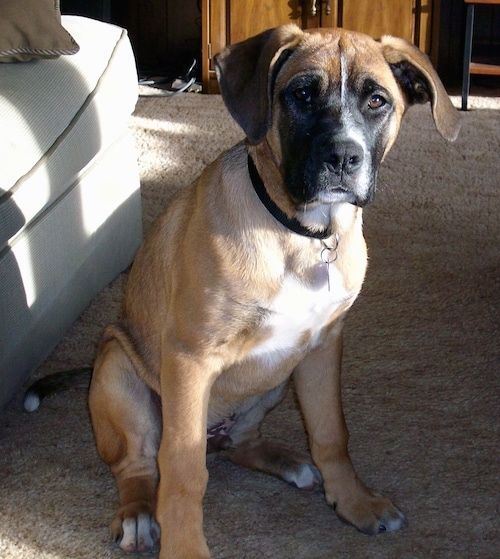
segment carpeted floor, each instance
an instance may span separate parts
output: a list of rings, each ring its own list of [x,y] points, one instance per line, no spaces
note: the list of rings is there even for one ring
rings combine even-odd
[[[365,212],[365,228],[371,260],[363,292],[350,313],[345,334],[344,385],[345,410],[351,432],[351,454],[361,476],[368,484],[391,495],[408,517],[409,526],[397,534],[368,537],[339,522],[320,494],[303,492],[262,474],[250,472],[216,459],[209,461],[210,480],[205,503],[206,534],[214,558],[283,559],[343,558],[356,559],[492,559],[500,556],[500,462],[499,458],[500,370],[500,98],[473,97],[458,141],[449,145],[435,131],[427,106],[410,110],[399,138],[381,172],[377,200]],[[21,391],[0,415],[0,557],[7,559],[117,558],[123,555],[108,541],[108,524],[118,502],[113,478],[96,454],[83,390],[76,390],[49,399],[31,416],[21,409]],[[132,121],[140,161],[144,199],[144,221],[146,229],[174,191],[188,184],[219,152],[242,136],[227,115],[219,97],[188,94],[170,99],[141,98]],[[39,375],[92,363],[96,342],[104,325],[118,313],[125,273],[97,296],[39,371]],[[265,422],[264,432],[305,447],[305,436],[292,394]]]

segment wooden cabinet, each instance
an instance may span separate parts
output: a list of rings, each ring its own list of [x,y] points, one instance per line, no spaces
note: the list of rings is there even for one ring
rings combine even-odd
[[[304,29],[319,27],[340,27],[365,33],[377,38],[384,34],[390,34],[408,39],[430,55],[432,44],[433,0],[202,0],[202,75],[204,91],[210,93],[218,92],[217,82],[213,65],[213,56],[225,46],[245,39],[267,29],[288,23],[295,23]]]

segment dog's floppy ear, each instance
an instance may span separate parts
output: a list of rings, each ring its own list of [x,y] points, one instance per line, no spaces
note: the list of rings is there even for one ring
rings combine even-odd
[[[291,50],[300,40],[303,33],[297,25],[290,24],[269,30],[239,43],[227,47],[215,56],[215,67],[223,100],[232,116],[243,129],[251,143],[257,144],[263,140],[270,126],[273,83],[279,68],[283,64]]]
[[[394,75],[402,90],[408,105],[419,103],[431,102],[433,116],[437,129],[444,138],[453,142],[457,137],[460,129],[460,117],[458,111],[454,108],[440,79],[427,56],[414,45],[403,39],[388,36],[384,36],[380,39],[383,54],[390,66]]]

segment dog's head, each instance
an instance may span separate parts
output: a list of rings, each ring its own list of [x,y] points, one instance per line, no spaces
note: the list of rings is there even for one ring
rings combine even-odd
[[[311,208],[345,202],[363,206],[374,198],[378,166],[396,138],[404,111],[412,104],[430,101],[437,130],[448,140],[455,140],[459,129],[459,116],[426,55],[405,40],[388,36],[376,41],[365,35],[338,29],[302,31],[296,25],[286,25],[268,31],[225,49],[216,58],[216,67],[222,96],[231,114],[243,129],[251,143],[257,144],[265,140],[270,144],[279,163],[288,193],[296,205]]]

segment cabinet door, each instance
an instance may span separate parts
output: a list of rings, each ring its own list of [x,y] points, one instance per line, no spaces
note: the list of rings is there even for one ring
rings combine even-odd
[[[233,44],[273,27],[289,23],[295,23],[300,26],[301,22],[300,0],[226,0],[228,7],[228,33],[227,38],[229,44]]]
[[[301,25],[301,0],[202,0],[202,74],[204,90],[209,93],[217,93],[218,89],[213,62],[213,56],[226,46],[246,39],[267,29],[290,23]]]
[[[324,27],[333,27],[337,26],[367,34],[378,40],[382,35],[392,35],[404,38],[413,43],[427,53],[431,54],[433,44],[433,27],[439,18],[439,2],[431,0],[319,0],[320,25]]]
[[[413,42],[414,34],[414,11],[413,0],[372,0],[368,1],[344,0],[342,3],[342,26],[348,29],[355,30],[377,38],[385,34],[389,34],[404,38]]]

